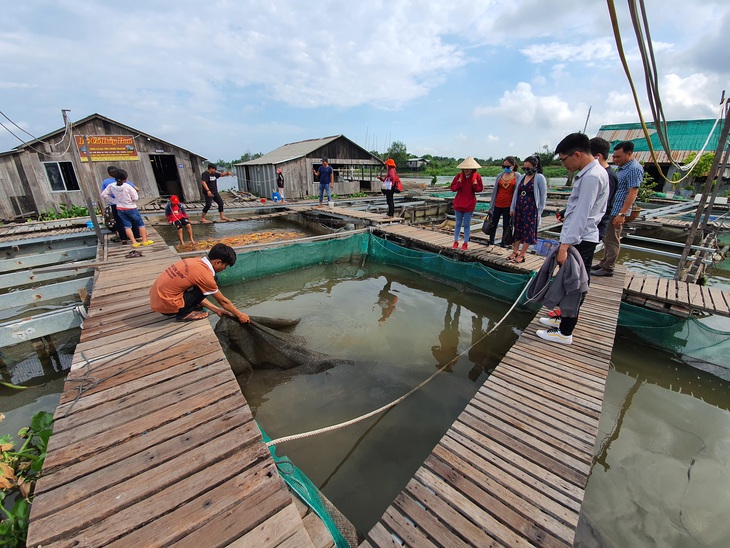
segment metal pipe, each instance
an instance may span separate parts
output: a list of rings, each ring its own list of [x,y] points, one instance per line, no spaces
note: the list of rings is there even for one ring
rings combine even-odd
[[[628,238],[647,242],[676,247],[683,247],[686,245],[683,243],[664,240],[645,237],[628,234],[623,236],[624,238]],[[717,251],[713,248],[710,248],[701,246],[692,245],[690,249],[695,250],[713,252]],[[623,248],[623,242],[622,245]]]

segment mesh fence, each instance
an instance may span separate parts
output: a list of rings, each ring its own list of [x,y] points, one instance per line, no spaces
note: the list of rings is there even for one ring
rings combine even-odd
[[[695,318],[684,319],[623,302],[621,305],[618,326],[629,331],[630,335],[652,346],[719,366],[727,366],[727,357],[730,353],[730,333],[707,326]]]
[[[456,285],[469,288],[506,302],[514,302],[529,279],[530,275],[499,272],[476,262],[457,261],[441,255],[406,248],[367,233],[360,233],[348,237],[316,242],[302,243],[240,254],[237,263],[220,274],[220,284],[224,285],[315,265],[342,262],[360,263],[365,259],[406,269],[421,275],[427,275],[440,279],[445,279]]]

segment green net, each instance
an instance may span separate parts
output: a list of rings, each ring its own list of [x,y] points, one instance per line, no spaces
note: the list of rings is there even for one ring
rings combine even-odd
[[[512,303],[517,298],[529,279],[531,275],[502,272],[494,270],[477,262],[458,261],[433,253],[404,248],[392,242],[376,237],[371,237],[368,259],[384,264],[393,265],[413,271],[421,275],[425,273],[437,278],[447,279],[456,284],[469,287],[497,299]]]
[[[323,522],[332,536],[338,548],[349,548],[350,545],[338,528],[334,520],[328,511],[318,489],[286,456],[280,457],[276,455],[276,446],[270,446],[269,451],[276,464],[279,474],[287,484],[299,497],[304,502],[312,509]],[[258,427],[266,443],[271,441],[259,424]]]
[[[619,328],[627,329],[631,336],[639,339],[652,346],[716,365],[723,366],[727,363],[727,357],[730,353],[730,337],[728,332],[715,329],[706,325],[694,318],[685,319],[623,302],[622,301],[618,323]]]
[[[277,273],[308,267],[320,264],[328,264],[338,262],[359,262],[367,252],[370,235],[366,233],[361,233],[342,238],[335,238],[317,242],[299,243],[238,254],[238,259],[235,265],[227,269],[219,274],[219,285],[225,285],[255,278],[268,276]]]
[[[219,274],[219,285],[224,285],[315,265],[342,262],[360,263],[365,259],[406,269],[422,275],[426,274],[439,279],[444,279],[455,285],[475,290],[500,300],[512,303],[517,298],[529,279],[530,275],[499,272],[477,262],[457,261],[434,253],[408,249],[368,233],[359,233],[347,237],[307,243],[293,243],[289,245],[239,254],[236,264]]]

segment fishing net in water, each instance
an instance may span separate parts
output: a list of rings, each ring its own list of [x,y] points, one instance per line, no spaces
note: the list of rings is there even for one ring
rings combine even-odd
[[[342,364],[351,364],[351,361],[333,358],[325,354],[307,349],[306,339],[289,332],[300,320],[250,316],[250,323],[243,323],[224,315],[217,323],[214,329],[226,357],[233,371],[244,385],[248,383],[255,369],[279,368],[285,370],[294,370],[298,373],[307,374],[314,374]]]
[[[727,357],[730,353],[730,333],[707,326],[695,318],[678,318],[674,316],[623,302],[621,305],[618,326],[629,331],[630,335],[639,339],[654,347],[673,352],[693,360],[698,360],[720,368],[726,367]]]
[[[305,502],[322,521],[330,533],[337,548],[344,548],[353,547],[359,544],[356,532],[351,524],[317,488],[301,470],[295,466],[287,456],[280,457],[276,455],[276,445],[269,447],[270,454],[275,462],[279,473],[291,490],[295,492],[303,502]],[[266,443],[272,441],[258,424],[263,438]]]

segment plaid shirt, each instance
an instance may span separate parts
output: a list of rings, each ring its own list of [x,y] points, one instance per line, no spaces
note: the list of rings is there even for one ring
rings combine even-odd
[[[616,173],[618,180],[618,184],[611,211],[611,216],[616,216],[622,209],[630,188],[636,188],[640,187],[643,180],[644,170],[637,160],[633,159],[631,161],[617,169]],[[630,208],[626,213],[631,213]]]

